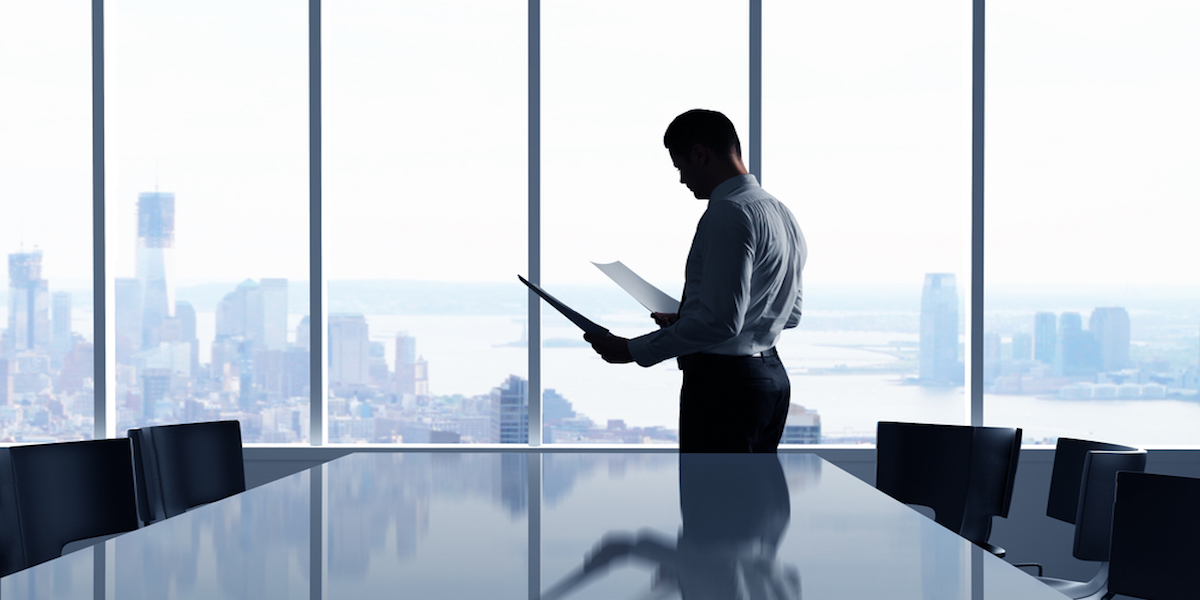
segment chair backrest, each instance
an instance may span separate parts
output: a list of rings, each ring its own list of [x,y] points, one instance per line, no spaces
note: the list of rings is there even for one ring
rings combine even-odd
[[[1046,514],[1051,517],[1072,524],[1076,524],[1085,461],[1090,451],[1137,451],[1137,448],[1115,444],[1068,438],[1058,438],[1056,445]]]
[[[1112,509],[1116,486],[1116,476],[1119,471],[1143,472],[1146,466],[1147,451],[1132,447],[1065,438],[1060,438],[1057,445],[1046,515],[1075,525],[1073,555],[1080,560],[1108,561],[1112,522]]]
[[[134,497],[134,486],[129,441],[124,439],[102,440],[22,446],[0,449],[0,539],[0,575],[5,575],[61,556],[64,546],[70,542],[133,530],[139,526]]]
[[[246,491],[240,427],[238,421],[218,421],[131,429],[128,433],[133,450],[135,475],[137,484],[137,506],[143,520],[148,523],[180,514],[191,508]]]
[[[1196,519],[1196,507],[1200,505],[1200,479],[1146,473],[1122,472],[1117,475],[1109,572],[1109,593],[1155,600],[1190,600],[1197,597],[1195,575],[1196,565],[1200,563],[1200,519]]]
[[[877,488],[904,503],[928,506],[934,510],[936,521],[977,544],[985,545],[990,532],[992,516],[1007,517],[1019,458],[1021,429],[892,422],[879,422],[877,429]]]

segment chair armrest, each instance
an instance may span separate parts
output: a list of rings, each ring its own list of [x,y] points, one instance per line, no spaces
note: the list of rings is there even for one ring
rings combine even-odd
[[[1026,568],[1031,567],[1036,568],[1037,577],[1042,577],[1043,573],[1043,567],[1038,563],[1012,563],[1012,566],[1020,568]]]

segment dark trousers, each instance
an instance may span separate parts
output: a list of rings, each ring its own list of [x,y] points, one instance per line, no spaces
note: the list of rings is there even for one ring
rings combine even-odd
[[[680,452],[709,453],[775,453],[783,433],[790,401],[790,380],[776,352],[772,350],[761,357],[736,357],[706,354],[696,354],[680,357],[683,380],[680,398]]]

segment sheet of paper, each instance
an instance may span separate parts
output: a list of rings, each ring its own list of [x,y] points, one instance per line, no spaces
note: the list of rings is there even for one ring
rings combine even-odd
[[[538,286],[530,282],[523,277],[518,275],[519,280],[527,286],[562,314],[586,333],[598,335],[609,335],[609,330],[595,323],[589,319],[583,316],[546,292]]]
[[[680,302],[647,282],[619,261],[606,264],[592,263],[646,308],[653,312],[670,313],[675,313],[679,311]]]

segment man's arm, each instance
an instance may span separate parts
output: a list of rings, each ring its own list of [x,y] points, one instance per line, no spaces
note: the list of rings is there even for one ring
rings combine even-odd
[[[602,335],[584,334],[584,339],[590,343],[595,351],[607,362],[615,364],[620,364],[632,362],[634,361],[629,349],[629,339],[613,335]]]
[[[702,219],[693,248],[696,256],[689,255],[688,278],[698,279],[699,285],[687,287],[687,311],[671,326],[631,340],[630,352],[641,366],[650,366],[668,358],[703,351],[737,336],[742,329],[745,313],[750,301],[750,283],[754,254],[754,239],[747,214],[730,203],[723,202],[710,207]]]

